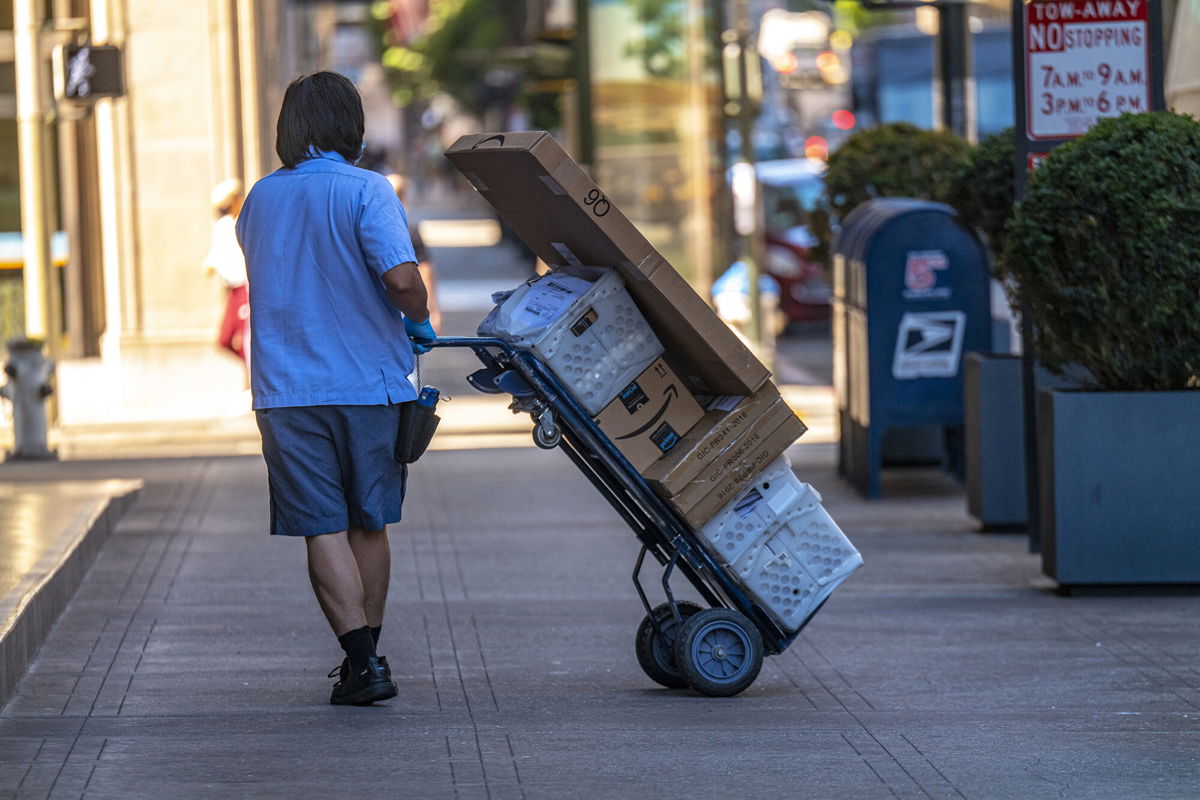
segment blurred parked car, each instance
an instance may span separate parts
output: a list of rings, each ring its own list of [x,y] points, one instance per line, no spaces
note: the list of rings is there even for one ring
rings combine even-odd
[[[824,191],[825,163],[818,159],[794,158],[757,162],[756,171],[762,189],[766,237],[766,258],[765,271],[779,283],[780,309],[789,322],[828,319],[832,292],[824,266],[810,256],[818,242],[810,229],[810,215],[815,210]]]
[[[748,272],[746,262],[738,260],[712,283],[713,304],[718,316],[723,320],[745,341],[749,341],[748,330],[751,321]],[[762,273],[759,277],[760,306],[762,333],[773,340],[782,333],[787,321],[779,310],[779,284],[769,275]]]

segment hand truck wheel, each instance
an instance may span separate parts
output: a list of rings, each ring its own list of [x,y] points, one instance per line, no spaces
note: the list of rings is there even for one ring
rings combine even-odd
[[[650,614],[645,615],[635,634],[635,651],[638,662],[647,676],[660,685],[674,689],[687,688],[688,684],[676,665],[674,648],[676,635],[681,626],[676,620],[669,603],[664,603],[651,610],[666,640],[657,635]],[[700,605],[686,601],[678,601],[677,606],[683,622],[704,609]]]
[[[562,437],[561,427],[555,422],[553,415],[549,410],[545,410],[535,418],[535,426],[533,430],[533,438],[536,445],[543,449],[555,449],[559,444]]]
[[[675,662],[683,677],[691,688],[704,695],[719,697],[736,695],[750,686],[756,678],[761,668],[764,655],[761,635],[749,620],[739,612],[722,608],[704,609],[690,617],[679,630],[675,643]]]

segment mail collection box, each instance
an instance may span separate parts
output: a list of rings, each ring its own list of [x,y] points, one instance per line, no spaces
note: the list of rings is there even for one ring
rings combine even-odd
[[[534,351],[566,385],[591,416],[599,413],[615,395],[664,352],[662,345],[628,293],[615,270],[608,268],[579,268],[569,267],[518,287],[490,312],[478,328],[480,336],[496,336]]]
[[[697,393],[728,395],[751,395],[769,380],[770,373],[707,304],[614,205],[550,135],[543,132],[512,132],[462,136],[445,154],[516,233],[553,270],[570,265],[606,265],[618,269],[626,287],[659,338],[679,376]]]

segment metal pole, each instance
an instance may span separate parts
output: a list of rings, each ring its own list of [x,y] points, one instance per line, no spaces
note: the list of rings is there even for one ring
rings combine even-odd
[[[755,114],[750,75],[751,64],[750,59],[758,57],[751,35],[751,21],[748,9],[748,0],[734,0],[732,20],[734,40],[739,52],[738,65],[738,124],[740,136],[740,161],[753,166],[756,161],[753,142]],[[748,337],[755,348],[761,349],[763,343],[759,279],[761,266],[764,262],[764,245],[761,228],[760,213],[756,210],[751,217],[749,226],[739,231],[742,242],[742,258],[746,261],[750,318]],[[758,180],[754,179],[754,205],[760,206],[761,202]]]
[[[52,356],[57,354],[60,326],[50,248],[51,233],[48,219],[45,172],[46,142],[46,110],[43,103],[45,87],[39,40],[43,25],[43,4],[34,0],[14,0],[14,38],[19,156],[19,168],[24,267],[23,272],[26,337],[44,340]]]
[[[1023,303],[1019,309],[1021,329],[1021,399],[1024,424],[1024,457],[1028,543],[1030,552],[1040,553],[1041,506],[1036,403],[1037,403],[1036,370],[1034,351],[1035,334],[1029,307]],[[1020,0],[1012,0],[1012,22],[1015,129],[1014,134],[1014,203],[1019,205],[1025,194],[1030,146],[1027,136],[1027,125],[1024,3]]]
[[[972,40],[969,24],[968,8],[966,3],[948,3],[939,7],[939,29],[936,41],[936,69],[939,76],[940,108],[940,120],[942,127],[973,142],[977,139],[974,92]]]
[[[578,146],[579,150],[579,160],[590,172],[595,166],[595,137],[592,116],[593,104],[591,70],[590,17],[590,3],[586,0],[576,0],[575,5],[576,22],[572,69],[572,74],[576,81]]]

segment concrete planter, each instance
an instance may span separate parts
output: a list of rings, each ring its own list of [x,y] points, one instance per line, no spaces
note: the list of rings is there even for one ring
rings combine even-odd
[[[1160,392],[1091,392],[1042,390],[1038,396],[1039,478],[1041,497],[1041,545],[1044,572],[1062,586],[1140,584],[1200,584],[1200,446],[1200,391]]]
[[[968,353],[964,362],[964,476],[969,514],[978,520],[983,531],[1009,531],[1026,528],[1028,518],[1025,452],[1025,424],[1023,400],[1022,358],[1018,355],[979,353]],[[1037,388],[1064,389],[1073,385],[1066,379],[1052,374],[1037,366],[1035,373]]]
[[[1024,417],[1022,407],[1021,356],[968,353],[964,364],[964,476],[969,514],[978,520],[983,530],[1006,530],[1025,527],[1028,516],[1025,477]]]

